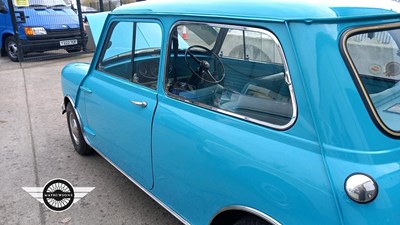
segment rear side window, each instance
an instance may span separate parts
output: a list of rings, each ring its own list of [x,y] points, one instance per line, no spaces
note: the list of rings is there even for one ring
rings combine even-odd
[[[252,122],[279,129],[287,129],[294,121],[296,110],[294,96],[289,74],[281,46],[276,37],[270,31],[248,27],[239,27],[228,25],[218,24],[184,23],[173,28],[170,40],[169,69],[165,85],[168,94],[177,99],[235,117]]]
[[[262,32],[258,31],[253,31],[237,29],[229,29],[221,49],[220,54],[222,57],[239,59],[249,61],[255,61],[267,63],[271,63],[282,64],[282,58],[279,46],[275,43],[270,34],[266,34]]]
[[[400,39],[400,24],[395,25],[386,25],[379,27],[355,29],[346,33],[343,43],[346,57],[358,84],[360,91],[363,96],[373,118],[380,127],[388,133],[395,136],[400,137]]]

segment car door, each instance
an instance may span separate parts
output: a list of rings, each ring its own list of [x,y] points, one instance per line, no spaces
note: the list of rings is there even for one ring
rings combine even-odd
[[[85,94],[86,119],[87,123],[84,127],[84,131],[89,142],[102,154],[127,174],[145,187],[150,189],[153,184],[151,158],[151,139],[152,119],[157,103],[157,94],[156,89],[157,85],[158,65],[160,57],[161,31],[160,25],[153,21],[115,21],[110,23],[109,30],[96,66],[86,79],[80,88]],[[146,36],[146,33],[152,33],[151,37]]]

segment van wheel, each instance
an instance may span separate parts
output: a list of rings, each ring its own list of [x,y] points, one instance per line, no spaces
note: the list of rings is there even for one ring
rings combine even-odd
[[[10,36],[6,38],[5,43],[5,50],[8,56],[12,61],[17,62],[19,61],[18,56],[18,51],[16,38],[14,36]]]
[[[68,104],[66,110],[67,121],[70,135],[73,145],[76,151],[77,152],[82,155],[88,155],[92,153],[93,149],[85,142],[77,116],[71,104]]]
[[[257,217],[253,216],[247,216],[245,217],[244,217],[238,221],[233,224],[235,225],[270,225],[269,223]]]

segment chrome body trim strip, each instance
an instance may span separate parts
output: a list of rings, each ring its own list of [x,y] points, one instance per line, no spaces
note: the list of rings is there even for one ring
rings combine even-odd
[[[170,213],[185,225],[190,225],[190,223],[188,222],[182,217],[170,208],[155,196],[150,192],[142,186],[135,180],[127,174],[115,164],[104,155],[98,150],[91,145],[87,140],[85,136],[86,135],[83,135],[85,140],[88,144],[90,146],[100,155],[113,166],[120,172],[125,176],[139,188],[160,205],[166,210]]]
[[[82,124],[80,115],[76,109],[75,104],[71,97],[68,95],[64,97],[67,98],[68,98],[69,101],[72,105],[76,115],[77,115],[77,117],[82,133],[83,135],[84,133],[84,131],[82,126],[81,126]],[[66,111],[67,106],[65,104],[65,99],[63,103],[63,107]]]

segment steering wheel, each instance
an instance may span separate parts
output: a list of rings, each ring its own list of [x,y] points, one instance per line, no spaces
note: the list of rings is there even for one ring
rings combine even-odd
[[[214,84],[220,83],[225,77],[225,71],[224,66],[218,55],[213,52],[209,49],[203,46],[197,45],[193,45],[188,48],[185,52],[185,61],[188,67],[193,74],[194,74],[200,79],[206,82]],[[191,52],[195,48],[204,50],[210,54],[212,58],[214,58],[215,63],[214,64],[214,70],[212,73],[210,70],[211,67],[209,62],[205,60],[200,60]],[[198,66],[197,70],[194,70],[188,60],[189,56],[198,64]],[[220,70],[218,70],[218,65],[220,65]]]

